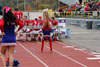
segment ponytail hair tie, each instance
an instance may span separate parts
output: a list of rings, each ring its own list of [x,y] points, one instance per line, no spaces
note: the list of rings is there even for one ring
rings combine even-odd
[[[4,7],[4,8],[6,11],[7,14],[11,9],[12,11],[12,9],[8,7]]]

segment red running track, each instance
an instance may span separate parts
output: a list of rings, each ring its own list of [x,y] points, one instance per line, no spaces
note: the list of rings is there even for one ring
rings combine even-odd
[[[19,44],[16,46],[16,50],[17,52],[14,57],[15,59],[19,60],[19,61],[21,65],[20,67],[100,67],[100,55],[95,53],[94,55],[94,53],[84,49],[79,49],[79,48],[75,46],[71,46],[71,45],[60,42],[55,41],[54,43],[53,41],[53,52],[51,53],[50,54],[49,45],[45,44],[44,51],[43,53],[40,52],[41,44],[40,42],[16,42]],[[0,67],[3,67],[1,62],[1,58],[0,61]]]

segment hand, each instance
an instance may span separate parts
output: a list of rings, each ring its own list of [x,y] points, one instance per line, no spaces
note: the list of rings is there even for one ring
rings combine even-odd
[[[16,31],[15,33],[16,37],[18,35],[18,31]]]
[[[3,36],[6,34],[3,32],[0,34]]]

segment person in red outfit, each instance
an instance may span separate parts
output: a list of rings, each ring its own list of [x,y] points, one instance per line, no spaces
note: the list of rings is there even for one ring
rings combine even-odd
[[[39,21],[39,25],[41,25],[42,26],[44,22],[44,20],[42,20],[42,16],[40,16],[38,17]]]
[[[26,40],[31,41],[31,37],[30,33],[32,32],[32,29],[27,28],[26,31],[28,34],[26,34]],[[26,26],[32,26],[34,24],[30,21],[32,20],[26,20]]]
[[[24,24],[23,13],[22,12],[17,9],[19,8],[15,8],[15,11],[13,13],[17,19],[18,21],[22,21]],[[22,28],[19,32],[19,34],[20,32],[19,36],[17,36],[18,40],[23,40],[22,35],[24,34],[20,34],[23,32],[24,32]]]
[[[51,22],[53,26],[56,26],[58,23],[57,19],[56,21],[54,17],[51,17]]]
[[[42,16],[39,16],[38,18],[39,22],[39,26],[43,26],[44,20],[43,21]],[[42,34],[41,33],[42,33],[42,29],[40,29],[39,32],[40,34],[38,34],[38,40],[41,41]]]
[[[27,22],[27,16],[24,16],[23,21],[24,27],[19,31],[19,35],[17,36],[17,40],[19,40],[23,42],[26,41],[26,34],[27,28],[26,30]]]
[[[53,28],[53,32],[55,32],[55,34],[53,34],[53,40],[58,40],[58,33],[56,33],[57,29],[58,21],[54,19],[56,18],[52,17],[51,16],[51,21]]]
[[[33,40],[38,40],[38,36],[40,31],[40,28],[37,27],[40,27],[40,23],[38,19],[36,17],[33,23],[33,26],[38,28],[34,28],[32,31],[33,36],[32,34]]]
[[[7,52],[9,59],[9,67],[13,67],[13,54],[16,44],[16,37],[17,33],[24,25],[21,21],[17,20],[13,13],[12,12],[11,8],[7,7],[4,7],[3,12],[3,18],[4,19],[0,20],[0,28],[2,32],[2,36],[1,49],[1,58],[3,63],[3,67],[6,67],[6,59],[5,55],[6,57],[6,52]],[[15,26],[18,26],[19,24],[19,27],[17,31],[15,33]]]
[[[17,8],[16,7],[15,12],[13,12],[15,16],[18,20],[22,20],[23,18],[23,14],[20,10],[19,12]]]
[[[28,28],[26,32],[29,34],[26,35],[26,39],[29,41],[31,41],[33,37],[31,36],[33,36],[32,32],[33,34],[33,29],[30,29]],[[30,26],[30,27],[35,26],[35,20],[27,20],[26,22],[26,26]]]

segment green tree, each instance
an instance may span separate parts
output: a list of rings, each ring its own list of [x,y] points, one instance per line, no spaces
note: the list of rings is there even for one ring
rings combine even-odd
[[[50,8],[55,9],[56,7],[56,0],[38,0],[38,6],[39,10],[46,8]],[[37,5],[36,0],[26,0],[26,3],[30,5],[32,9],[33,10],[37,10]],[[7,3],[9,7],[13,8],[13,9],[17,7],[17,0],[7,0]],[[19,10],[24,10],[24,0],[18,0],[18,4]],[[1,3],[3,7],[7,5],[6,4],[5,0],[0,0]],[[41,4],[42,4],[42,5],[41,6]]]

